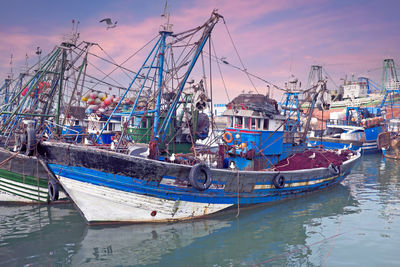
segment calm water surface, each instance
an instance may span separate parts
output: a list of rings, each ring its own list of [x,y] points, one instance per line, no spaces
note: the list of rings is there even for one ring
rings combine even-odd
[[[236,219],[236,211],[205,220],[171,224],[88,227],[72,205],[34,206],[0,206],[0,266],[192,266],[367,266],[400,266],[400,163],[392,160],[383,160],[380,154],[365,157],[342,184],[329,190],[268,206],[264,206],[240,211],[239,217]]]

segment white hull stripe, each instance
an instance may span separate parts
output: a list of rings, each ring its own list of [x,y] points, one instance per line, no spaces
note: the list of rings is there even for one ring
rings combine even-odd
[[[179,201],[169,200],[118,190],[103,186],[99,186],[59,176],[59,180],[63,187],[79,208],[88,222],[105,222],[109,221],[118,222],[151,222],[160,221],[183,220],[204,216],[225,209],[233,204],[215,204],[184,201]]]
[[[48,190],[47,186],[46,188],[35,186],[30,185],[23,183],[18,182],[8,179],[0,177],[0,183],[3,182],[3,183],[12,184],[21,188],[22,188],[33,191],[38,191],[38,190],[43,193],[46,193],[47,195]]]

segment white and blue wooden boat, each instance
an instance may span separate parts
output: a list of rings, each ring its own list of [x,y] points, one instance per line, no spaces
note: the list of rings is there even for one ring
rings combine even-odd
[[[205,216],[231,207],[272,202],[300,196],[332,186],[341,182],[349,173],[360,157],[360,153],[356,153],[335,169],[328,167],[288,171],[274,171],[270,170],[254,171],[242,171],[238,170],[209,168],[204,164],[199,164],[192,166],[126,155],[116,152],[99,149],[95,147],[87,147],[77,144],[71,144],[56,142],[43,142],[40,147],[40,153],[46,157],[45,161],[89,224],[116,222],[156,222],[191,219]]]
[[[147,110],[135,110],[137,101],[128,115],[127,122],[134,116],[144,116],[148,114],[154,114],[152,134],[149,144],[150,153],[148,158],[129,155],[117,149],[111,150],[99,147],[48,140],[40,143],[37,148],[43,164],[48,168],[63,187],[89,224],[117,222],[159,222],[194,219],[212,214],[234,207],[266,203],[292,198],[321,190],[340,183],[349,173],[360,157],[358,152],[347,154],[345,159],[335,164],[331,162],[325,166],[306,169],[299,167],[293,170],[283,170],[265,169],[269,164],[254,164],[249,156],[249,162],[240,167],[237,160],[246,156],[235,151],[237,145],[241,145],[244,140],[240,139],[241,143],[231,140],[232,150],[226,151],[221,144],[217,155],[213,155],[217,165],[200,162],[197,156],[188,154],[172,156],[163,153],[159,148],[168,144],[176,134],[170,131],[170,124],[176,124],[178,104],[183,102],[180,97],[193,68],[214,26],[222,16],[213,11],[211,18],[202,27],[203,31],[196,47],[190,50],[194,52],[191,62],[182,63],[189,68],[180,80],[171,98],[163,96],[162,90],[166,85],[163,79],[163,67],[165,48],[173,46],[165,42],[167,36],[174,36],[179,39],[186,38],[187,31],[180,35],[173,34],[166,28],[160,32],[160,38],[145,61],[152,58],[154,62],[160,62],[158,66],[144,64],[130,85],[132,85],[138,75],[154,77],[158,77],[156,90],[155,103]],[[271,127],[254,135],[261,136],[259,145],[263,151],[271,145],[276,146],[272,153],[280,160],[284,144],[305,149],[304,145],[281,141],[276,143],[273,133],[278,129],[272,123],[286,122],[273,108],[267,115],[265,110],[260,110],[258,114],[252,114],[247,118],[250,126],[255,118],[255,128],[261,127],[256,121],[262,118],[265,127],[265,118],[271,119]],[[234,131],[256,131],[257,129],[247,129],[243,124],[241,130],[238,126],[227,129],[230,134]],[[137,96],[138,100],[145,86],[144,80]],[[284,132],[277,133],[278,139],[285,138]],[[286,129],[296,129],[298,125],[288,125]],[[189,131],[188,134],[191,140],[196,132]],[[121,102],[130,90],[130,86],[121,98]],[[255,108],[246,108],[246,112],[255,112]],[[158,70],[156,74],[150,75],[147,71]],[[247,151],[252,151],[250,138]],[[112,113],[102,131],[113,117]],[[120,102],[116,106],[113,113],[118,109]],[[227,158],[229,164],[222,164]],[[186,120],[186,125],[190,125],[190,120]],[[259,157],[258,162],[263,163]]]
[[[332,119],[328,120],[325,131],[323,132],[321,136],[309,135],[308,140],[310,145],[315,146],[321,145],[326,148],[331,149],[339,149],[348,148],[354,150],[360,149],[364,153],[375,153],[380,151],[377,144],[378,135],[384,131],[384,127],[382,126],[383,118],[379,116],[375,116],[370,112],[368,112],[368,108],[352,107],[347,107],[344,119]]]

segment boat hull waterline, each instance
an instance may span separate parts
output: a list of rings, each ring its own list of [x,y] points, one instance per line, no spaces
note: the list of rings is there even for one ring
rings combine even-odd
[[[340,173],[334,174],[327,168],[320,168],[290,171],[236,171],[220,169],[211,169],[212,185],[207,189],[201,192],[190,185],[187,178],[192,166],[157,161],[144,158],[130,156],[108,151],[103,151],[99,149],[59,143],[43,142],[41,149],[46,156],[46,163],[80,211],[89,224],[117,222],[160,222],[192,219],[206,216],[236,205],[241,205],[267,203],[299,196],[326,188],[341,182],[349,173],[360,157],[360,152],[340,165]],[[283,175],[285,179],[284,187],[279,189],[274,186],[273,179],[278,175]],[[98,164],[98,160],[102,160],[103,164]]]

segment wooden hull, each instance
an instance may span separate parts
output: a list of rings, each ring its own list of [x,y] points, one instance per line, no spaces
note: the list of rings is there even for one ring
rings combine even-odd
[[[46,203],[50,203],[48,181],[49,174],[38,160],[36,157],[31,157],[13,152],[0,148],[0,162],[2,163],[0,166],[0,203],[22,203],[20,204]],[[65,194],[61,193],[61,198],[66,198]]]
[[[123,222],[158,222],[193,219],[215,213],[235,205],[241,205],[266,203],[298,196],[323,189],[341,182],[350,171],[359,158],[358,154],[340,166],[340,174],[334,174],[327,168],[319,168],[304,170],[275,172],[271,171],[256,172],[252,171],[234,171],[223,169],[211,169],[212,184],[207,190],[199,191],[190,185],[187,178],[192,166],[183,165],[158,161],[126,155],[94,148],[61,143],[43,142],[40,147],[40,153],[44,155],[47,164],[81,212],[89,224],[96,223]],[[273,180],[278,174],[283,175],[285,179],[284,188],[278,189],[273,184]]]
[[[387,152],[384,154],[385,158],[386,158],[398,160],[400,160],[400,156],[395,156],[397,155],[393,154]]]

